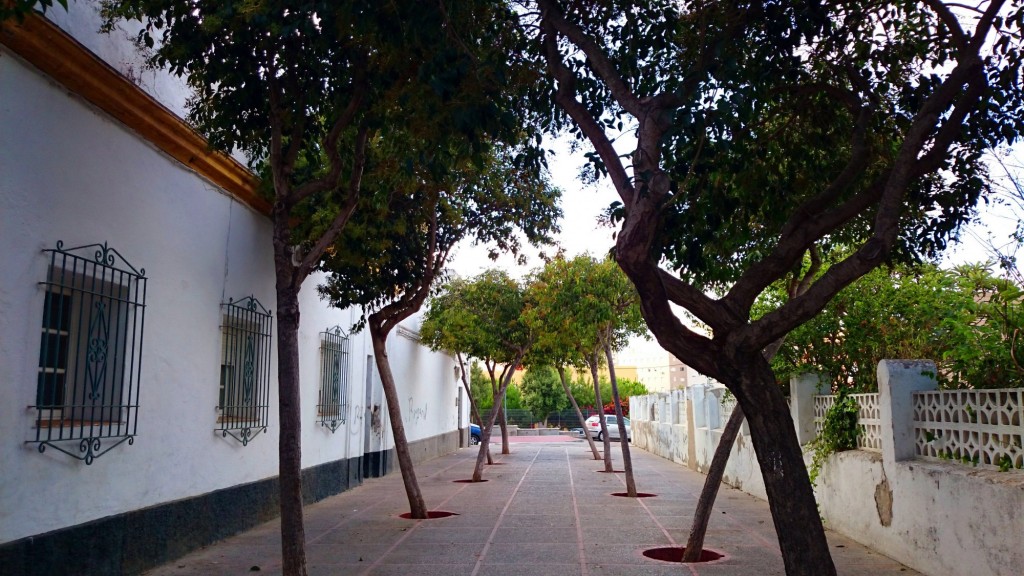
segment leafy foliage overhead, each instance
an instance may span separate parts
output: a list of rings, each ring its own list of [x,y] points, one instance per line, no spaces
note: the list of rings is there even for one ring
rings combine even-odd
[[[953,270],[942,270],[931,265],[899,266],[893,269],[877,269],[839,293],[819,315],[790,334],[772,364],[778,375],[812,371],[827,375],[836,389],[877,391],[876,368],[879,361],[886,358],[930,359],[938,366],[940,383],[948,387],[998,388],[1024,386],[1020,333],[1024,319],[1024,304],[1020,288],[1011,282],[994,276],[982,265],[963,266]]]
[[[377,194],[365,195],[362,204],[320,267],[331,274],[319,291],[335,306],[361,305],[368,311],[378,310],[412,292],[411,287],[423,285],[424,295],[439,274],[456,244],[467,238],[505,252],[519,253],[521,233],[532,245],[550,244],[550,233],[558,231],[557,219],[562,215],[557,203],[561,192],[550,185],[545,172],[516,165],[509,148],[493,149],[478,165],[467,157],[453,157],[445,171],[418,171],[404,176],[399,169],[374,171],[382,175],[380,181],[365,182],[364,187],[377,190]],[[384,157],[381,162],[391,164],[394,158]]]
[[[529,290],[531,305],[523,317],[537,335],[537,341],[531,351],[531,362],[552,363],[582,367],[600,356],[600,351],[606,341],[615,350],[621,349],[632,336],[644,332],[644,323],[635,289],[614,261],[609,258],[597,260],[587,254],[568,259],[560,256],[552,260],[532,275]]]
[[[432,348],[459,352],[492,363],[507,364],[533,344],[534,334],[523,321],[523,312],[527,304],[524,288],[504,271],[490,269],[469,280],[456,278],[447,283],[439,294],[431,300],[420,331],[423,342]]]

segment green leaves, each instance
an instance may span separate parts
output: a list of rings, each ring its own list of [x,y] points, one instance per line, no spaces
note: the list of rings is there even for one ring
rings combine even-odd
[[[35,9],[37,9],[44,14],[55,5],[54,0],[8,0],[10,1],[0,2],[0,23],[9,19],[13,19],[20,23],[30,13]],[[68,9],[68,0],[56,0],[56,4],[59,4],[66,12]]]
[[[1024,385],[1024,373],[1014,358],[1022,358],[1018,334],[1024,319],[1020,287],[994,276],[983,266],[974,265],[946,271],[926,263],[916,267],[903,265],[890,269],[877,269],[839,293],[817,317],[790,333],[772,364],[779,375],[811,371],[830,375],[836,390],[851,386],[858,391],[876,391],[875,366],[883,358],[921,358],[934,360],[939,368],[939,382],[946,387],[998,388]]]
[[[436,350],[442,349],[493,362],[508,363],[521,351],[528,349],[533,344],[533,334],[522,320],[525,303],[524,288],[503,271],[489,270],[470,280],[453,279],[431,300],[421,328],[421,335],[425,344]]]
[[[823,464],[829,455],[843,451],[856,449],[859,437],[863,432],[859,424],[859,413],[860,407],[857,401],[850,395],[847,387],[841,387],[833,403],[826,412],[822,422],[822,430],[812,443],[814,453],[809,471],[811,483],[815,484]]]
[[[609,341],[614,349],[622,348],[632,335],[644,332],[645,328],[635,289],[613,260],[607,258],[600,261],[588,255],[581,255],[569,260],[559,257],[552,260],[532,276],[529,292],[530,305],[525,314],[525,319],[537,336],[530,362],[584,365],[605,342]]]

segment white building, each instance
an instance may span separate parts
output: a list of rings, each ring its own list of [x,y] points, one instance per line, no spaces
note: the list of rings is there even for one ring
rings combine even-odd
[[[180,81],[142,68],[121,35],[99,35],[94,3],[79,2],[18,24],[0,24],[0,236],[4,243],[0,301],[0,574],[134,574],[277,515],[278,434],[274,278],[268,205],[255,194],[254,179],[236,160],[212,153],[181,119],[183,95]],[[393,445],[368,335],[345,335],[357,312],[329,308],[316,296],[316,277],[308,279],[301,295],[302,456],[306,502],[320,500],[394,468]],[[392,334],[388,346],[414,455],[421,460],[457,449],[468,419],[452,357],[424,349],[416,339],[417,321],[409,321]]]
[[[634,343],[630,346],[616,354],[616,366],[625,369],[635,369],[636,380],[642,384],[652,393],[683,389],[693,382],[700,382],[707,379],[660,347],[656,342],[648,341]]]

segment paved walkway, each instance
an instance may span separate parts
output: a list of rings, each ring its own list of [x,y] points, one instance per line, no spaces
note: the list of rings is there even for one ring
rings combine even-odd
[[[696,575],[712,576],[785,574],[767,504],[723,485],[706,537],[706,546],[725,555],[715,562],[681,565],[643,557],[644,549],[684,545],[703,476],[639,449],[631,450],[639,491],[657,495],[637,500],[610,495],[625,490],[624,474],[596,472],[603,467],[593,459],[583,440],[549,436],[549,441],[515,442],[510,455],[496,456],[498,464],[484,469],[487,482],[474,484],[454,482],[470,478],[476,451],[473,447],[417,466],[417,475],[429,508],[458,513],[448,518],[420,521],[404,520],[398,515],[409,510],[398,471],[306,508],[307,560],[310,575],[505,575],[528,576]],[[151,571],[151,576],[280,574],[279,522],[273,521]],[[841,575],[916,574],[911,570],[840,535],[828,533],[833,558]],[[613,449],[617,465],[622,462],[618,448]]]

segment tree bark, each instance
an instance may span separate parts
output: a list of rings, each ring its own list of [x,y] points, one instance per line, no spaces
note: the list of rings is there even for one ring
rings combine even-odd
[[[492,428],[496,419],[500,405],[504,398],[505,393],[512,378],[514,368],[518,366],[526,352],[522,351],[516,355],[513,365],[513,369],[506,372],[503,377],[494,399],[495,407],[491,412],[486,423],[481,422],[481,439],[480,450],[478,454],[474,468],[472,479],[475,483],[482,481],[482,473],[484,464],[485,456],[488,452]]]
[[[579,420],[583,430],[583,434],[588,442],[595,461],[601,459],[592,437],[589,434],[586,428],[586,420],[573,395],[570,388],[567,383],[565,374],[564,367],[558,366],[557,370],[559,375],[561,384]]]
[[[409,450],[394,377],[390,367],[386,349],[386,334],[382,334],[379,326],[370,321],[369,327],[375,360],[381,379],[394,438],[396,452],[410,508],[411,517],[415,519],[427,519],[427,508],[421,491],[418,485],[412,460]]]
[[[682,561],[687,562],[698,562],[702,553],[704,540],[710,517],[731,452],[732,447],[744,420],[742,408],[737,404],[724,428],[700,495]],[[791,299],[805,292],[822,265],[820,251],[815,245],[808,251],[811,263],[802,278],[796,275],[787,287],[787,295]],[[785,341],[785,336],[769,344],[762,352],[763,358],[770,362],[781,348]]]
[[[722,480],[732,447],[744,419],[742,408],[738,404],[734,409],[724,429],[716,450],[697,504],[688,539],[684,551],[682,562],[698,562],[702,553],[704,540],[710,517]]]
[[[465,368],[465,364],[461,353],[457,353],[456,356],[460,366],[461,380],[463,386],[467,393],[467,397],[469,401],[472,415],[476,418],[477,422],[481,422],[481,436],[482,434],[482,426],[483,420],[480,415],[475,401],[474,400],[470,385]],[[487,464],[494,464],[490,453],[488,450],[487,455]]]
[[[597,405],[600,426],[604,452],[604,460],[605,472],[612,472],[613,468],[610,451],[610,441],[604,416],[603,402],[601,396],[599,383],[598,364],[598,358],[596,350],[588,360],[591,370],[595,391],[595,401]],[[585,427],[584,432],[589,435],[589,432]]]
[[[764,481],[770,507],[786,569],[787,576],[834,576],[836,572],[829,550],[801,449],[797,439],[789,408],[775,380],[772,370],[759,351],[738,351],[719,361],[730,362],[738,369],[729,375],[734,393],[749,423],[752,440]]]
[[[275,266],[277,270],[278,376],[280,430],[279,435],[279,475],[282,555],[282,573],[288,576],[306,576],[304,525],[301,480],[301,414],[300,405],[298,333],[299,321],[298,289],[292,282],[292,263],[275,253]]]
[[[499,422],[502,440],[502,447],[501,454],[505,455],[510,454],[509,440],[509,436],[507,418],[504,407],[504,400],[507,389],[507,384],[501,391],[501,398],[502,402],[500,406],[496,404],[496,410],[498,410]]]
[[[501,392],[501,401],[498,397],[499,391],[499,380],[503,381],[504,371],[501,378],[496,377],[494,363],[484,361],[486,366],[491,380],[493,404],[492,407],[492,413],[500,410],[500,415],[497,420],[500,427],[502,442],[502,454],[510,454],[508,439],[507,421],[504,411],[504,391]],[[493,427],[494,418],[490,419]]]
[[[607,340],[604,343],[604,349],[608,365],[610,377],[610,382],[617,421],[617,425],[619,432],[623,463],[623,469],[625,473],[627,490],[628,497],[637,498],[637,492],[633,471],[629,443],[625,425],[624,416],[618,391],[612,356],[611,347]]]

